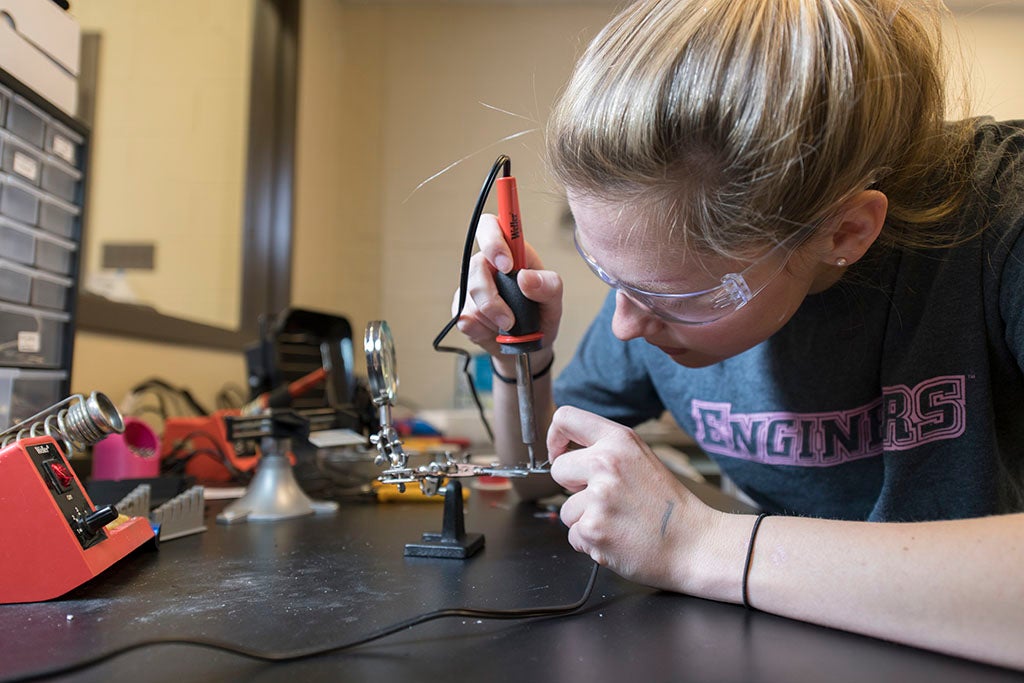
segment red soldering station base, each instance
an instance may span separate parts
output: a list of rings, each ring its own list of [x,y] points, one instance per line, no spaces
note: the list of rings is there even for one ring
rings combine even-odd
[[[91,579],[155,536],[148,519],[134,516],[111,530],[105,526],[108,516],[97,511],[57,444],[51,437],[21,438],[0,450],[0,599],[0,604],[41,601],[56,598]]]

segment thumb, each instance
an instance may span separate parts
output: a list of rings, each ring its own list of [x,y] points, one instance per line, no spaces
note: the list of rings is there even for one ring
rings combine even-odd
[[[547,303],[560,300],[562,296],[563,282],[557,272],[546,270],[531,270],[525,269],[518,272],[517,281],[524,295],[530,299],[542,303]]]

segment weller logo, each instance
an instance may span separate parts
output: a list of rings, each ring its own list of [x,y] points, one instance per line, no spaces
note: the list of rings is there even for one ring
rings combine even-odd
[[[521,238],[521,223],[518,213],[512,213],[510,221],[510,240],[516,240]]]

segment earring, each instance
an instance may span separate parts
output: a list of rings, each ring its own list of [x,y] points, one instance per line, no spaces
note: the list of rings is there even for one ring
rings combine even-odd
[[[836,267],[845,267],[848,263],[847,259],[844,257],[838,257],[835,262]]]

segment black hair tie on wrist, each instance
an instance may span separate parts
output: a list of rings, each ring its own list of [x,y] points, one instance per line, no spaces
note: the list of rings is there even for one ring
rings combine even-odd
[[[490,357],[490,362],[493,375],[500,381],[506,384],[516,384],[516,379],[507,377],[500,374],[495,365],[493,356]],[[551,358],[545,367],[532,375],[532,379],[535,380],[542,378],[549,373],[553,365],[554,359],[554,354],[552,354]]]
[[[749,540],[743,569],[742,582],[742,603],[745,608],[750,609],[752,608],[749,602],[748,587],[748,582],[756,536],[763,519],[772,514],[767,512],[762,512],[756,518],[753,524]]]

